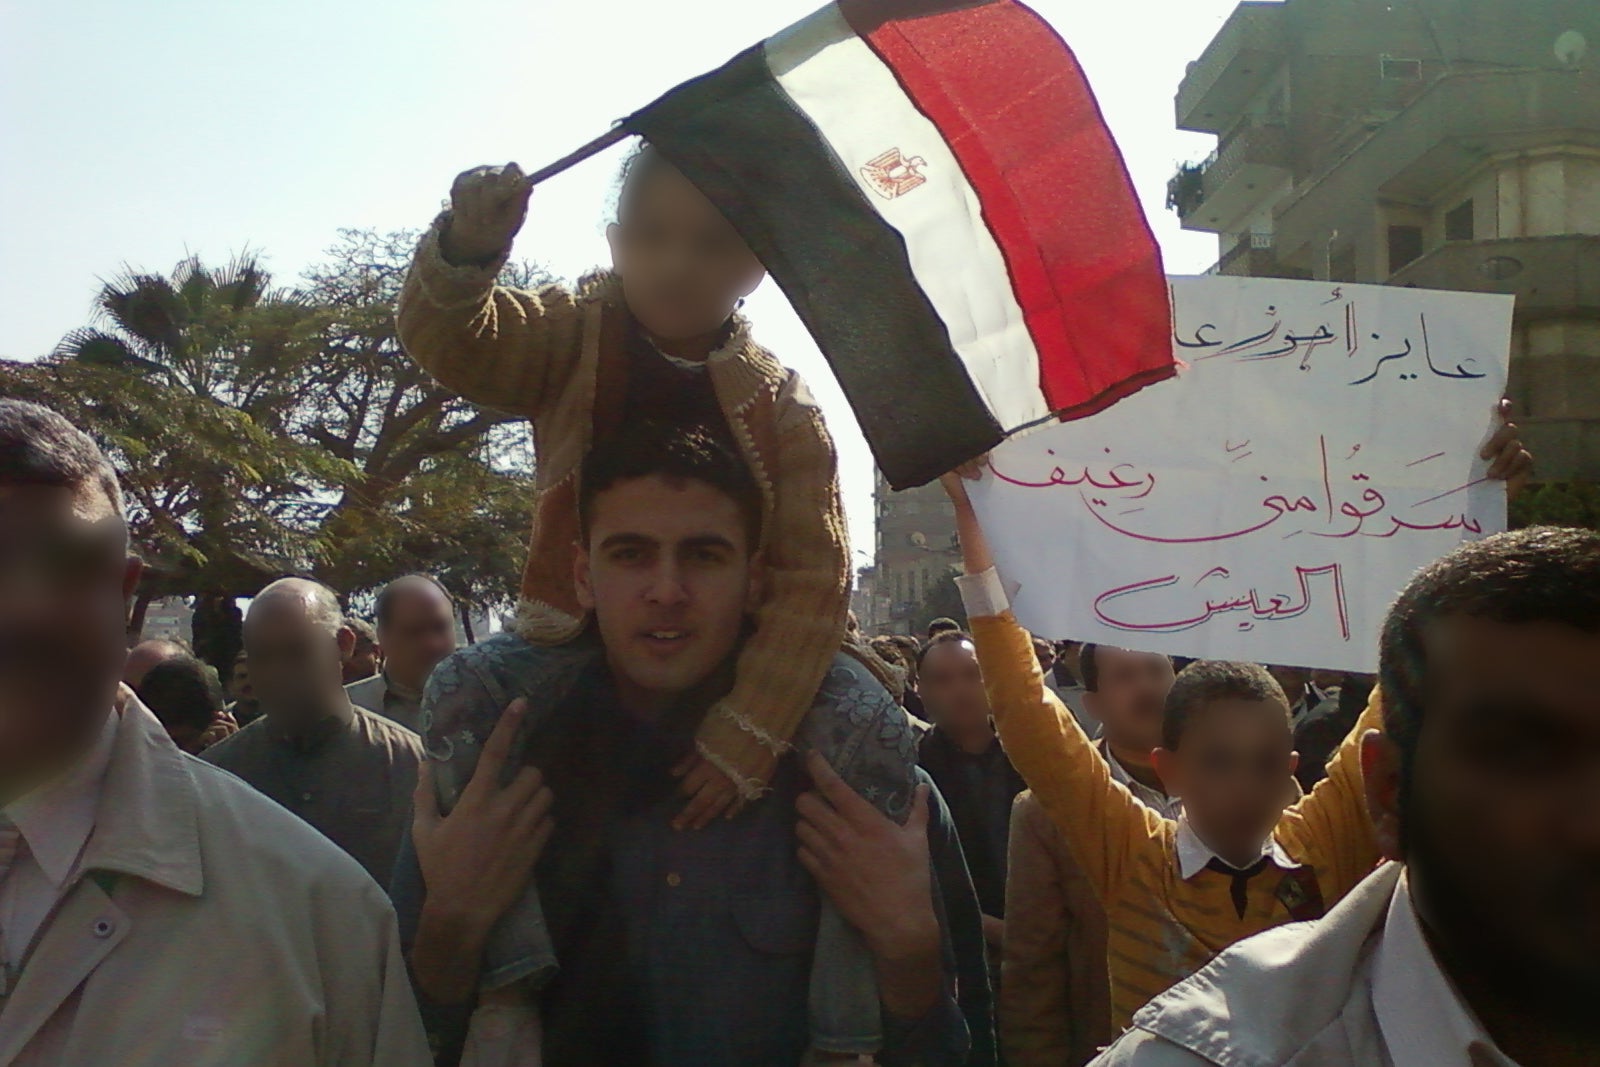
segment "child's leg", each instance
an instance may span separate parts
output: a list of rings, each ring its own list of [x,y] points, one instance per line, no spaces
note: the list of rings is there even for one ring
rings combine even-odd
[[[852,788],[896,821],[905,822],[915,787],[916,739],[904,710],[860,661],[841,653],[829,671],[797,739],[803,747],[816,749]],[[809,999],[813,1047],[820,1053],[869,1054],[882,1049],[880,998],[873,963],[860,934],[841,917],[830,901],[823,900]]]
[[[505,633],[455,652],[434,670],[424,692],[420,721],[428,757],[434,764],[434,774],[441,810],[448,813],[473,775],[483,744],[508,705],[520,696],[529,700],[529,713],[523,725],[524,733],[544,720],[586,662],[590,652],[574,645],[551,647],[535,646],[513,634]],[[558,966],[536,888],[531,882],[527,892],[497,923],[486,946],[482,989],[493,990],[524,980],[536,989],[550,980]],[[505,769],[508,776],[520,771],[524,737],[519,737],[514,758]]]

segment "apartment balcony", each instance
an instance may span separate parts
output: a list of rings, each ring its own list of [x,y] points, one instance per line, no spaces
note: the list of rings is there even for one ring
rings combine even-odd
[[[1240,3],[1199,58],[1191,63],[1175,97],[1175,108],[1178,128],[1202,132],[1221,133],[1232,125],[1254,96],[1281,67],[1286,48],[1284,3],[1248,1]]]
[[[1209,275],[1282,278],[1310,280],[1311,272],[1287,264],[1278,259],[1273,234],[1235,234],[1235,243],[1205,273]]]
[[[1387,280],[1390,285],[1515,295],[1518,319],[1569,316],[1593,317],[1600,309],[1600,235],[1566,235],[1557,236],[1448,242],[1406,265]]]
[[[1184,229],[1219,233],[1228,231],[1265,196],[1283,184],[1291,175],[1291,153],[1287,127],[1280,116],[1253,119],[1226,138],[1206,161],[1198,165],[1184,165],[1169,183],[1168,206],[1177,211]]]

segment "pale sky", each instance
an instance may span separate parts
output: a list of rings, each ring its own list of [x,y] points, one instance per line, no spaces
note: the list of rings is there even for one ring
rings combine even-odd
[[[810,13],[822,0],[335,0],[0,0],[0,358],[31,358],[49,351],[64,333],[87,322],[97,281],[125,264],[164,272],[190,251],[219,264],[246,247],[262,252],[281,280],[290,281],[332,243],[338,227],[418,228],[430,221],[458,170],[515,159],[530,170],[567,153],[654,97]],[[1173,273],[1197,273],[1217,258],[1212,235],[1184,233],[1164,204],[1166,182],[1179,161],[1203,158],[1215,139],[1174,130],[1172,98],[1185,70],[1235,6],[1234,0],[1034,0],[1033,6],[1072,44],[1097,93]],[[603,234],[622,151],[617,148],[538,189],[516,252],[570,278],[606,258]],[[809,380],[838,442],[853,543],[861,553],[872,550],[872,460],[831,373],[780,293],[769,281],[746,306],[759,339]]]

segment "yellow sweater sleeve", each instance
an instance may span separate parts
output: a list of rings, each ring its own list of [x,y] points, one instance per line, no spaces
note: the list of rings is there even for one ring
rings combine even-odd
[[[1384,727],[1381,689],[1375,688],[1363,713],[1329,763],[1327,777],[1316,784],[1314,790],[1284,812],[1274,835],[1293,858],[1314,866],[1322,883],[1334,887],[1334,898],[1325,902],[1330,907],[1376,866],[1380,856],[1366,801],[1360,757],[1361,740],[1367,731]]]
[[[759,479],[769,480],[768,494],[773,504],[763,542],[766,594],[756,614],[756,627],[737,659],[734,688],[704,721],[697,737],[700,753],[739,783],[746,796],[754,795],[769,782],[779,754],[785,751],[807,713],[844,636],[850,576],[848,538],[838,488],[835,449],[818,407],[796,374],[791,373],[775,403],[776,451],[767,469],[754,472]]]
[[[973,617],[969,620],[998,733],[1009,758],[1066,839],[1102,902],[1111,902],[1131,859],[1142,850],[1164,850],[1164,818],[1137,800],[1112,777],[1108,765],[1076,722],[1075,717],[1045,685],[1029,635],[1007,610],[999,615]]]
[[[484,266],[455,266],[443,259],[438,240],[449,219],[448,212],[438,218],[422,239],[406,280],[397,307],[398,336],[406,352],[446,388],[479,405],[535,419],[558,394],[580,360],[584,315],[570,290],[554,285],[528,292],[494,284],[506,257]]]

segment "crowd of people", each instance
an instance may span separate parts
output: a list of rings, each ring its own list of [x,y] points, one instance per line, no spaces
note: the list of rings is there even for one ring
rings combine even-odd
[[[372,624],[350,617],[334,589],[291,575],[253,596],[226,680],[177,642],[126,643],[127,607],[142,577],[114,468],[91,438],[51,410],[0,398],[0,1064],[710,1065],[884,1064],[1151,1067],[1600,1063],[1600,534],[1551,527],[1468,543],[1417,574],[1388,611],[1376,678],[1039,639],[1016,623],[964,486],[981,466],[945,477],[959,522],[966,624],[942,618],[921,635],[863,636],[848,614],[849,570],[832,444],[800,380],[754,343],[737,306],[763,272],[721,213],[648,146],[629,161],[611,241],[615,271],[530,293],[496,285],[532,190],[516,166],[469,170],[420,247],[397,314],[406,350],[451,389],[535,423],[539,492],[520,608],[504,633],[458,648],[450,594],[426,574],[401,575],[378,592]],[[1509,423],[1484,448],[1489,477],[1520,483],[1531,460]]]

